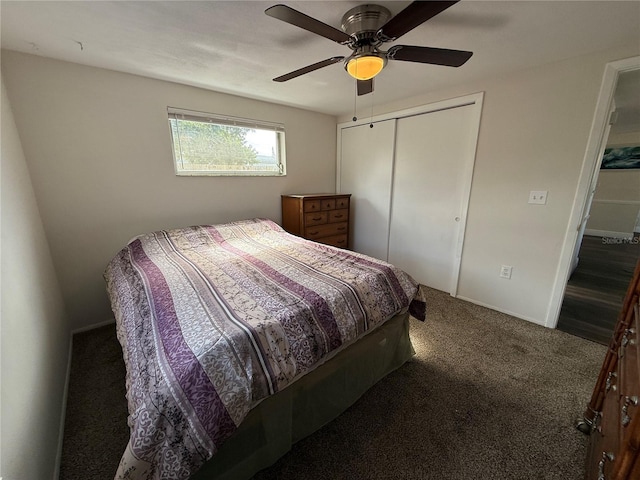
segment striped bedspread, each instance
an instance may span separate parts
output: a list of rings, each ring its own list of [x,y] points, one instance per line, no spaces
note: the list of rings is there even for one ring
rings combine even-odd
[[[105,277],[127,368],[127,394],[131,437],[117,472],[117,479],[186,479],[202,465],[236,429],[251,408],[267,396],[274,394],[339,350],[408,307],[413,315],[424,319],[424,302],[418,298],[417,284],[410,276],[389,264],[352,252],[312,242],[288,234],[272,221],[255,219],[222,225],[210,225],[150,233],[133,239],[107,266]]]

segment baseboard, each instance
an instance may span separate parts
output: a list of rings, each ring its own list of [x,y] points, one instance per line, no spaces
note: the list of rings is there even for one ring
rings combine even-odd
[[[66,420],[66,411],[70,379],[73,345],[73,336],[71,333],[70,335],[68,357],[65,380],[62,401],[62,411],[60,417],[59,438],[54,471],[53,480],[59,480],[63,444],[65,420]]]
[[[584,234],[588,236],[594,236],[606,238],[611,238],[630,239],[634,237],[633,232],[622,232],[608,231],[589,229],[585,229]]]
[[[534,318],[525,316],[517,313],[513,312],[482,302],[466,297],[458,295],[455,298],[466,301],[473,304],[480,306],[502,313],[515,317],[519,319],[527,321],[541,326],[546,327],[545,322]],[[428,310],[428,304],[427,307]]]
[[[115,323],[115,318],[112,318],[112,319],[82,327],[72,330],[71,334],[73,335],[77,333],[81,333],[84,332],[105,326],[111,324]]]

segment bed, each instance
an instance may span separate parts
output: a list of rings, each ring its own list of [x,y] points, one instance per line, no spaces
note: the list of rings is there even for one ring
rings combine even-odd
[[[401,365],[414,354],[408,335],[408,315],[424,320],[425,304],[418,285],[410,276],[390,264],[359,254],[292,236],[271,220],[254,219],[219,225],[206,225],[148,233],[131,240],[106,267],[105,278],[127,371],[126,384],[131,436],[116,473],[116,479],[246,479],[284,455],[295,441],[306,436],[340,414],[381,378]]]

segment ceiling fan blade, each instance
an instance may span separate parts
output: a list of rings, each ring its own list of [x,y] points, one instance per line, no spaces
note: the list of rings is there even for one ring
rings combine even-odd
[[[414,28],[430,19],[458,2],[458,0],[452,1],[414,1],[385,24],[380,30],[379,36],[386,41],[394,40],[405,34]]]
[[[397,45],[390,48],[386,55],[388,59],[440,65],[454,67],[458,67],[464,64],[473,54],[473,52],[467,51],[444,49],[428,47],[412,46]]]
[[[357,80],[357,95],[359,96],[368,94],[372,92],[373,92],[373,78],[366,80]]]
[[[280,4],[271,7],[265,10],[265,14],[285,22],[296,26],[334,41],[341,44],[349,43],[351,37],[342,31],[304,14],[285,5]]]
[[[302,75],[336,63],[341,61],[345,58],[342,56],[336,56],[316,63],[291,72],[273,79],[273,81],[280,82],[284,82]]]

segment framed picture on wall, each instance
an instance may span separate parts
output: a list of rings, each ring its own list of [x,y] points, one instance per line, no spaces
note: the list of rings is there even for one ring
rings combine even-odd
[[[607,147],[604,152],[601,167],[601,169],[640,169],[640,145],[635,146],[613,147]]]

